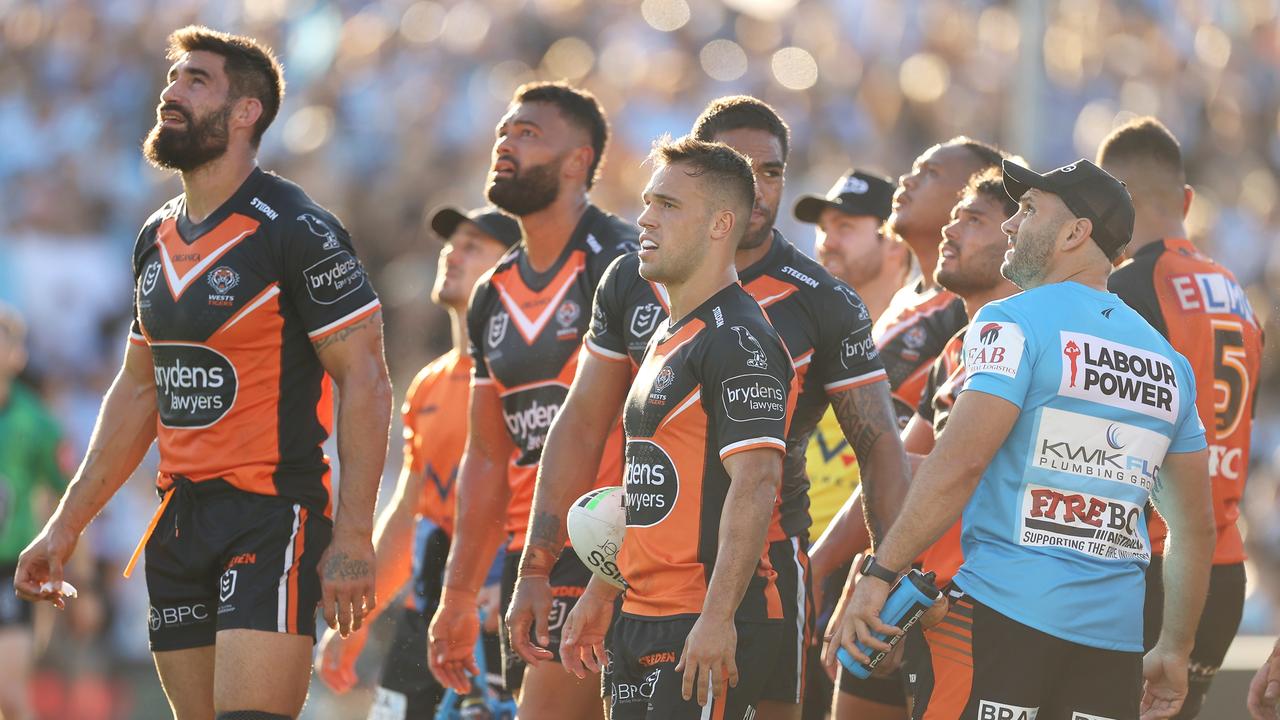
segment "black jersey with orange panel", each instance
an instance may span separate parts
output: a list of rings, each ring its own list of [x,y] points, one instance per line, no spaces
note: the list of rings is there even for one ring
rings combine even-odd
[[[962,299],[953,293],[938,287],[926,288],[922,280],[897,292],[886,310],[875,322],[873,337],[888,375],[895,410],[900,428],[904,428],[922,399],[932,365],[947,343],[968,320]]]
[[[761,305],[795,362],[799,390],[794,418],[790,427],[782,490],[781,533],[770,537],[771,541],[805,534],[810,527],[807,467],[805,453],[810,435],[828,407],[830,394],[886,379],[886,375],[871,337],[872,324],[869,311],[855,292],[775,231],[771,248],[762,259],[738,274],[742,287]],[[592,326],[586,341],[587,349],[605,359],[638,363],[655,328],[668,312],[664,289],[640,277],[638,256],[632,254],[619,258],[609,270],[596,293]]]
[[[794,408],[795,369],[782,341],[753,298],[735,283],[719,291],[672,326],[668,319],[660,322],[630,390],[623,413],[626,442],[624,479],[627,532],[619,555],[619,567],[628,584],[622,608],[624,614],[646,618],[694,616],[701,612],[717,555],[720,524],[731,482],[722,460],[737,453],[764,447],[785,454],[788,422]],[[735,617],[739,621],[781,620],[782,606],[765,542],[758,550],[760,560]],[[776,503],[770,530],[778,531]]]
[[[1199,391],[1196,401],[1198,413],[1206,431],[1217,537],[1213,564],[1234,564],[1245,560],[1243,541],[1236,525],[1250,458],[1250,437],[1260,376],[1263,333],[1252,307],[1232,273],[1184,239],[1166,239],[1146,245],[1111,275],[1107,286],[1162,334],[1191,364]],[[1149,526],[1154,553],[1163,553],[1167,528],[1157,515],[1152,517]]]
[[[560,256],[549,269],[539,272],[532,269],[523,243],[509,252],[478,283],[469,304],[467,318],[473,363],[473,385],[492,384],[501,398],[505,425],[517,450],[508,471],[511,494],[506,528],[512,537],[511,551],[522,549],[532,501],[537,468],[548,431],[565,398],[578,366],[578,354],[589,323],[592,299],[601,276],[617,255],[637,249],[638,227],[589,205]],[[599,485],[617,485],[621,470],[621,431],[612,437],[599,467]]]
[[[164,490],[179,476],[198,482],[219,478],[246,492],[289,497],[318,512],[331,513],[329,463],[321,448],[333,425],[332,388],[312,343],[364,319],[379,309],[378,299],[342,224],[290,181],[256,168],[229,199],[200,224],[188,221],[184,195],[170,201],[149,219],[138,236],[133,255],[135,313],[130,340],[149,346],[153,359],[158,410],[159,486]]]

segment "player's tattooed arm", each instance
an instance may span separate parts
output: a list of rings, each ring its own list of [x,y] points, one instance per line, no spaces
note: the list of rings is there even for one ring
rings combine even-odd
[[[375,326],[380,329],[382,325],[382,311],[377,311],[366,318],[339,329],[313,342],[314,347],[317,353],[334,345],[345,343],[348,339],[357,334],[366,331]]]
[[[880,381],[835,393],[831,398],[832,407],[845,436],[857,457],[862,476],[863,508],[868,530],[874,543],[878,544],[899,510],[906,491],[910,470],[900,437],[887,381]]]

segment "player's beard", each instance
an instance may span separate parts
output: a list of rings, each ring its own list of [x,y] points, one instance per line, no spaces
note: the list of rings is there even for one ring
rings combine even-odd
[[[1020,288],[1026,290],[1037,287],[1047,274],[1049,261],[1052,255],[1056,238],[1056,229],[1047,228],[1037,231],[1031,231],[1021,228],[1015,237],[1014,247],[1001,266],[1001,274]]]
[[[773,208],[762,208],[765,218],[761,228],[749,227],[746,233],[739,242],[737,250],[752,250],[758,248],[771,238],[777,214],[777,207]]]
[[[221,108],[207,113],[198,119],[185,109],[174,105],[169,105],[161,109],[182,113],[187,125],[182,129],[164,127],[162,121],[158,121],[148,134],[143,144],[144,156],[154,167],[182,172],[191,171],[219,158],[227,151],[229,138],[228,122],[233,103],[228,102]]]
[[[942,287],[963,297],[992,289],[1001,281],[1003,259],[1008,245],[993,243],[975,252],[975,256],[960,264],[956,269],[944,269],[941,259],[934,278]]]
[[[487,188],[487,197],[494,205],[507,212],[518,217],[523,217],[545,209],[555,201],[560,191],[560,183],[559,172],[564,156],[562,155],[542,164],[521,169],[518,165],[513,176],[506,179],[494,177]]]

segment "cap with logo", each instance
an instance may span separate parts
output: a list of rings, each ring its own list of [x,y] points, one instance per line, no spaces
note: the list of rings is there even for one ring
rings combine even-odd
[[[474,223],[485,233],[507,247],[511,247],[519,243],[522,237],[522,232],[518,222],[512,217],[491,206],[478,208],[465,213],[455,207],[447,206],[434,211],[430,221],[431,229],[442,238],[448,240],[462,222],[467,221]]]
[[[1123,183],[1090,161],[1083,159],[1041,175],[1006,158],[1002,164],[1005,191],[1016,202],[1030,189],[1035,188],[1058,196],[1076,217],[1090,220],[1093,226],[1092,238],[1110,259],[1116,260],[1131,240],[1134,225],[1135,213],[1131,197]]]
[[[807,223],[817,223],[824,209],[833,208],[849,215],[860,215],[873,216],[885,221],[891,213],[892,197],[895,190],[895,184],[886,177],[860,170],[850,170],[836,182],[826,196],[806,195],[799,198],[794,207],[794,215],[797,220]]]

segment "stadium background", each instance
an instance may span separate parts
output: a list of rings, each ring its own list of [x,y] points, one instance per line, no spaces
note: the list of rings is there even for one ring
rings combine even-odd
[[[1189,221],[1192,238],[1236,272],[1274,339],[1280,293],[1280,8],[1275,0],[1082,0],[1005,2],[920,0],[261,0],[209,3],[186,0],[0,0],[0,298],[21,308],[31,324],[29,378],[42,389],[65,426],[75,459],[83,452],[100,399],[123,351],[130,292],[129,249],[143,220],[181,186],[142,162],[138,144],[151,124],[167,64],[163,57],[167,32],[193,21],[258,37],[276,47],[286,68],[288,93],[280,115],[262,143],[261,165],[297,181],[346,222],[386,304],[388,362],[401,395],[414,371],[448,344],[446,317],[427,302],[439,242],[424,231],[424,214],[440,204],[479,205],[496,121],[516,84],[534,78],[568,78],[595,91],[609,112],[613,132],[595,201],[621,215],[635,218],[649,142],[662,133],[683,134],[709,98],[747,92],[773,103],[792,126],[793,140],[779,225],[797,245],[812,247],[812,228],[793,221],[789,207],[802,192],[823,192],[851,164],[897,176],[929,144],[962,133],[1000,144],[1042,169],[1089,156],[1112,125],[1134,114],[1157,114],[1180,137],[1197,197]],[[118,572],[152,509],[152,456],[90,530],[89,549],[106,573],[105,601],[54,622],[36,691],[43,718],[167,718],[146,647],[145,583],[120,581]],[[1275,342],[1267,352],[1247,503],[1251,585],[1242,634],[1275,634],[1280,627],[1280,409]],[[1215,687],[1216,717],[1244,716],[1241,671],[1225,670]],[[305,717],[346,717],[369,696],[357,693],[339,710],[317,681]],[[1240,664],[1262,662],[1241,641]],[[386,477],[392,479],[400,459],[394,442]]]

